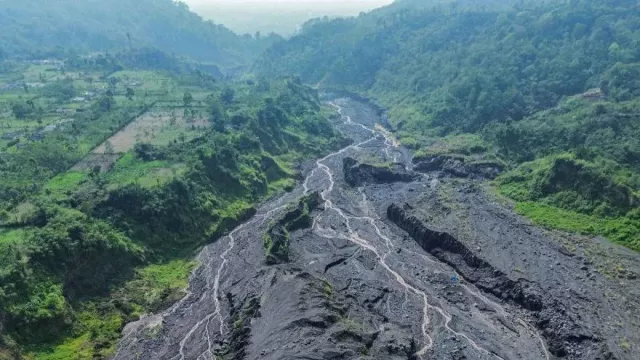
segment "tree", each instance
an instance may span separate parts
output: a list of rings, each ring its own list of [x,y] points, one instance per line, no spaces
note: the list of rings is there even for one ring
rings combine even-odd
[[[9,214],[6,210],[2,209],[1,211],[0,209],[0,224],[3,224],[9,221]]]
[[[62,80],[51,83],[44,87],[42,91],[45,96],[55,98],[60,101],[67,101],[73,98],[76,94],[76,90],[73,84],[73,79],[67,78]]]
[[[224,133],[226,130],[226,126],[227,126],[226,122],[224,118],[221,118],[212,123],[214,128],[217,132]]]
[[[31,107],[26,104],[22,102],[17,102],[12,105],[12,110],[13,114],[16,119],[24,119],[31,114],[32,114],[33,110]]]
[[[107,95],[101,97],[98,101],[98,106],[100,110],[105,112],[110,110],[114,107],[115,103],[115,101],[111,95],[110,97],[108,93]]]
[[[226,116],[224,107],[223,106],[218,100],[214,98],[215,99],[210,99],[209,108],[209,115],[210,115],[209,119],[211,123],[215,125],[216,123],[225,121],[225,116]]]
[[[108,140],[105,143],[105,154],[111,155],[115,154],[115,149],[112,143]]]
[[[101,166],[99,165],[94,165],[91,170],[89,175],[90,177],[91,178],[95,180],[97,178],[98,178],[101,172]]]
[[[193,97],[191,93],[189,92],[185,92],[183,98],[183,102],[185,107],[191,106],[190,105],[193,101]]]
[[[226,87],[222,92],[220,98],[221,96],[221,100],[227,105],[230,105],[233,101],[235,96],[235,92],[232,88]]]
[[[126,98],[131,101],[135,95],[135,94],[134,90],[129,87],[127,87],[126,90]]]
[[[268,80],[267,80],[263,77],[261,77],[258,81],[257,87],[259,91],[263,92],[267,92],[269,91],[271,86]]]

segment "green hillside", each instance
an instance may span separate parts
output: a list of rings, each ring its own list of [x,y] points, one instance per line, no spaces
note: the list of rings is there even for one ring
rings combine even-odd
[[[184,295],[189,273],[198,265],[190,260],[204,245],[213,242],[255,212],[255,206],[269,196],[291,189],[297,179],[294,165],[345,144],[327,119],[333,111],[322,107],[316,92],[294,78],[222,82],[200,71],[154,69],[144,56],[123,58],[102,56],[100,61],[69,60],[62,69],[55,64],[5,63],[1,79],[21,79],[30,85],[5,88],[0,94],[0,271],[0,359],[90,359],[110,357],[124,325],[144,314],[164,309]],[[125,67],[138,59],[138,67]]]
[[[0,5],[0,57],[27,57],[42,58],[51,56],[61,58],[64,54],[112,51],[127,48],[151,47],[203,62],[211,62],[223,67],[228,67],[247,64],[276,38],[263,37],[259,39],[237,35],[225,27],[202,19],[182,3],[169,0],[85,0],[81,1],[69,0],[48,1],[44,0],[29,0],[21,1],[1,0]]]
[[[561,171],[553,175],[556,166],[537,166],[539,172],[516,170],[517,176],[507,174],[499,183],[504,193],[520,201],[542,202],[558,209],[615,219],[627,218],[635,224],[636,215],[629,213],[637,203],[640,149],[640,103],[637,99],[640,89],[640,8],[635,0],[604,0],[492,2],[422,2],[405,0],[356,18],[311,21],[301,34],[271,47],[255,66],[257,73],[272,75],[293,72],[309,83],[361,93],[374,99],[388,109],[392,125],[405,145],[418,149],[421,155],[442,152],[442,148],[469,155],[470,145],[484,154],[473,156],[506,162],[512,170],[527,162],[537,160],[556,164],[558,157],[569,156],[588,171]],[[597,188],[590,191],[553,186],[547,187],[544,194],[531,187],[532,175],[540,172],[566,185],[576,176],[585,176],[584,181]],[[638,249],[638,236],[621,228],[625,235],[611,238]],[[608,189],[624,186],[624,201],[610,201]],[[519,183],[522,190],[514,194],[513,183]]]

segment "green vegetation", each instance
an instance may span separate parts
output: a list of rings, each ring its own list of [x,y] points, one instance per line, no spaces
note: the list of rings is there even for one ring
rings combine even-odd
[[[574,95],[599,86],[605,73],[620,80],[608,81],[615,86],[633,87],[636,82],[625,80],[634,67],[615,65],[633,63],[639,55],[632,50],[638,39],[636,31],[639,10],[633,0],[609,0],[605,1],[579,0],[556,4],[541,4],[535,1],[521,2],[506,9],[491,6],[469,7],[456,5],[424,6],[416,2],[403,1],[357,18],[313,21],[307,24],[301,34],[271,47],[256,67],[260,73],[275,74],[293,71],[307,81],[333,87],[338,86],[369,94],[390,108],[391,119],[401,137],[439,135],[454,132],[474,132],[491,122],[517,121],[535,112],[555,106],[561,97]],[[633,90],[623,90],[623,94],[634,94]]]
[[[303,158],[320,155],[344,144],[324,115],[317,93],[294,78],[224,82],[190,67],[171,67],[171,62],[155,64],[145,62],[154,54],[137,52],[88,58],[73,58],[60,67],[58,63],[43,66],[17,61],[2,76],[20,81],[34,78],[47,85],[20,86],[0,93],[0,136],[11,140],[2,143],[0,157],[0,320],[4,335],[0,341],[0,358],[53,359],[78,359],[105,358],[112,354],[123,325],[147,313],[162,311],[183,296],[189,275],[196,265],[189,260],[202,247],[220,237],[254,213],[256,204],[274,193],[292,188],[297,174],[291,169]]]
[[[168,0],[60,1],[29,0],[6,3],[0,16],[0,204],[0,359],[87,359],[110,357],[123,326],[145,314],[162,310],[184,295],[196,252],[254,214],[256,204],[275,193],[292,189],[296,181],[295,164],[344,145],[345,140],[333,130],[316,92],[302,82],[362,93],[389,108],[390,122],[401,142],[415,150],[417,158],[439,155],[463,157],[466,163],[491,162],[509,170],[494,182],[501,193],[517,201],[517,210],[543,226],[605,237],[640,251],[640,51],[640,9],[635,0],[509,1],[488,1],[481,6],[435,1],[400,0],[387,7],[355,18],[311,20],[296,37],[272,45],[254,67],[256,75],[243,74],[230,81],[222,72],[236,76],[246,64],[278,37],[238,36],[191,13],[183,3]],[[272,226],[264,238],[267,263],[287,262],[290,232],[312,225],[310,211],[321,202],[316,194],[303,199]],[[259,309],[259,299],[246,299],[242,310],[233,316],[235,340],[225,354],[234,354],[234,347],[247,340],[246,325]],[[334,288],[324,283],[321,290],[330,298]]]
[[[184,291],[188,285],[188,275],[198,264],[181,259],[175,259],[165,263],[148,265],[137,270],[137,275],[135,280],[128,282],[120,293],[123,297],[128,296],[134,297],[136,303],[142,305],[141,309],[147,309],[153,312],[160,311],[179,299],[185,295]]]
[[[263,237],[267,264],[277,264],[289,261],[289,241],[291,232],[302,229],[311,227],[313,223],[310,212],[319,205],[321,201],[319,193],[315,193],[304,197],[299,201],[295,208],[287,212],[279,219],[274,221],[267,232]]]
[[[607,218],[583,214],[536,202],[519,202],[516,208],[518,212],[530,218],[536,223],[549,228],[557,229],[584,234],[594,234],[603,236],[613,241],[631,248],[640,252],[640,219],[636,214],[625,217]]]
[[[150,188],[165,185],[184,173],[187,167],[183,164],[177,163],[171,164],[164,160],[140,161],[133,152],[129,152],[118,160],[110,172],[106,174],[106,179],[112,188],[116,188],[128,184],[137,184],[144,188]]]
[[[606,236],[616,242],[637,249],[637,211],[640,188],[640,102],[636,99],[640,91],[640,9],[633,0],[583,0],[550,2],[530,1],[489,1],[476,5],[464,2],[404,0],[356,18],[315,20],[306,24],[301,34],[271,46],[255,66],[256,73],[273,75],[294,72],[310,83],[361,93],[387,107],[390,121],[400,141],[415,150],[417,159],[436,155],[463,156],[466,163],[490,162],[512,170],[496,181],[502,193],[518,201],[520,211],[545,226]]]
[[[264,36],[257,38],[237,35],[225,27],[203,19],[189,10],[185,3],[168,0],[139,0],[86,1],[60,0],[54,3],[45,0],[3,1],[3,10],[0,14],[0,22],[3,26],[0,35],[0,60],[4,57],[10,58],[23,57],[39,59],[51,57],[64,58],[77,54],[147,47],[154,47],[168,53],[176,53],[223,67],[231,67],[245,64],[278,38],[274,36]]]
[[[334,288],[333,286],[328,280],[324,279],[322,283],[322,285],[323,291],[327,298],[332,298],[334,294]]]
[[[27,356],[40,360],[63,359],[76,359],[81,360],[112,355],[115,349],[115,342],[119,337],[119,333],[126,322],[134,320],[145,312],[154,312],[162,310],[185,295],[184,290],[186,288],[189,274],[197,264],[183,260],[174,260],[167,263],[150,265],[137,269],[134,279],[125,283],[121,289],[112,292],[110,302],[91,300],[76,304],[76,315],[72,329],[68,337],[53,347],[45,344],[29,347],[30,352]]]
[[[632,346],[626,338],[623,338],[620,342],[620,347],[624,350],[628,352],[629,351],[632,349]]]
[[[602,217],[623,215],[633,211],[639,207],[640,201],[629,186],[621,181],[622,177],[612,173],[607,173],[606,164],[596,164],[577,159],[574,155],[559,155],[540,159],[530,163],[525,164],[501,177],[498,181],[501,185],[502,193],[519,201],[544,201],[555,206],[587,214],[594,214]]]

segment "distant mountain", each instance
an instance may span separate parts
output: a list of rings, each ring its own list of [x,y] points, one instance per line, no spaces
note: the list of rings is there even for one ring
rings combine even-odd
[[[394,0],[351,0],[347,1],[335,0],[316,1],[312,0],[246,0],[240,1],[218,0],[185,0],[193,10],[207,19],[211,18],[224,24],[235,32],[242,33],[252,33],[259,32],[266,34],[273,32],[285,36],[293,35],[305,21],[313,18],[326,16],[330,17],[351,16],[358,15],[361,11],[366,11],[390,4]]]
[[[273,37],[263,37],[256,39],[247,35],[241,37],[225,27],[203,19],[192,11],[183,3],[170,0],[55,0],[0,0],[0,52],[6,57],[38,57],[65,52],[100,52],[131,47],[154,47],[165,52],[188,57],[195,60],[215,63],[224,67],[234,66],[245,63],[273,42]]]

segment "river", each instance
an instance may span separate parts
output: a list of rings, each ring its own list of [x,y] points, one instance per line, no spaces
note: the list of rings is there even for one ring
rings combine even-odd
[[[114,358],[119,360],[138,359],[204,360],[213,359],[547,359],[552,358],[543,339],[526,311],[483,292],[460,277],[455,269],[425,251],[405,233],[385,219],[386,209],[390,203],[408,201],[419,194],[429,196],[436,193],[439,180],[423,174],[412,182],[368,184],[355,188],[344,183],[343,159],[351,157],[364,161],[403,163],[405,169],[411,168],[411,159],[387,131],[376,125],[379,121],[374,110],[361,103],[338,98],[330,103],[342,117],[336,126],[354,140],[351,145],[305,166],[306,177],[294,190],[264,204],[254,217],[234,230],[227,236],[204,248],[197,258],[201,265],[192,275],[187,295],[165,312],[145,318],[126,327]],[[316,191],[320,194],[322,205],[313,212],[313,226],[292,233],[289,248],[291,258],[290,263],[266,266],[263,236],[269,224],[300,198]],[[238,320],[251,312],[250,319]]]

